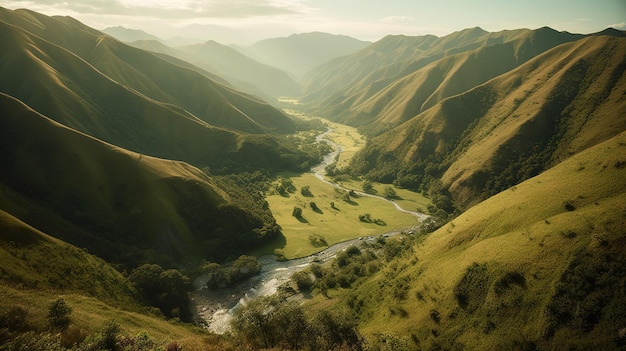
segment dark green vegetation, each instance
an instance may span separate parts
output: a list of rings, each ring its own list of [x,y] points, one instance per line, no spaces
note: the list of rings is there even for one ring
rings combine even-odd
[[[362,189],[394,200],[405,187],[427,193],[435,206],[427,210],[450,221],[433,232],[386,238],[339,252],[333,262],[296,274],[285,290],[299,291],[308,299],[302,304],[277,297],[262,299],[236,314],[232,335],[216,336],[183,323],[193,320],[187,298],[192,274],[209,274],[208,287],[221,288],[259,272],[259,261],[242,253],[282,238],[275,216],[285,216],[299,227],[332,215],[365,198],[348,192],[325,198],[310,173],[300,184],[283,175],[310,169],[330,148],[313,140],[324,127],[319,121],[298,122],[257,97],[234,89],[246,85],[185,61],[161,47],[158,54],[127,45],[67,17],[47,17],[28,10],[0,10],[0,286],[0,350],[63,350],[74,347],[84,350],[160,349],[171,350],[300,349],[372,350],[507,349],[620,349],[626,345],[626,259],[624,229],[626,222],[626,44],[623,32],[609,30],[591,36],[557,32],[547,28],[489,33],[476,27],[440,38],[389,36],[355,54],[332,60],[309,73],[304,82],[304,108],[359,127],[370,139],[347,169],[332,169],[335,177],[363,176]],[[201,59],[208,49],[274,77],[283,90],[293,82],[274,69],[245,60],[228,49],[209,43],[186,50]],[[303,198],[280,214],[272,213],[265,196]],[[382,229],[384,223],[375,212],[361,211],[351,216],[355,223]],[[334,239],[327,233],[302,235],[303,246],[322,248]],[[260,97],[283,93],[259,83]],[[377,185],[374,181],[396,184],[396,188]]]

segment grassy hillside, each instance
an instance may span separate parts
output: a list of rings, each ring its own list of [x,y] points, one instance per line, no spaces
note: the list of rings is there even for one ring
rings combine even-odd
[[[503,43],[498,43],[494,40],[486,45],[473,50],[446,56],[407,75],[398,79],[374,94],[370,91],[358,95],[350,107],[353,113],[344,120],[348,123],[361,126],[371,134],[377,131],[384,131],[403,122],[433,106],[445,98],[462,93],[518,66],[535,56],[562,43],[572,40],[576,37],[566,33],[560,33],[548,28],[543,28],[533,31],[522,31]]]
[[[2,22],[2,44],[6,49],[0,57],[2,63],[0,91],[20,99],[36,110],[65,125],[127,149],[149,155],[187,161],[199,167],[209,167],[215,170],[224,168],[232,160],[238,161],[238,168],[297,169],[308,157],[301,152],[269,138],[248,136],[235,130],[261,133],[292,130],[296,127],[291,119],[268,105],[216,83],[194,70],[175,65],[146,52],[129,47],[101,34],[97,38],[91,33],[84,37],[76,38],[77,42],[86,41],[92,50],[85,57],[93,55],[92,65],[84,59],[61,47],[10,24]],[[253,158],[240,148],[243,144],[260,144],[269,153],[263,159]],[[66,19],[54,21],[48,17],[37,15],[37,19],[51,21],[50,28],[63,28]],[[9,15],[14,22],[28,17],[17,11],[2,10],[3,15]],[[283,155],[293,155],[294,162],[288,161]]]
[[[412,349],[416,347],[423,349],[618,349],[624,345],[623,327],[626,316],[626,295],[623,288],[626,278],[626,258],[624,228],[626,221],[626,132],[574,156],[542,174],[500,193],[473,207],[437,231],[417,241],[414,247],[388,263],[375,275],[352,291],[342,290],[327,293],[331,300],[320,297],[313,300],[313,306],[328,306],[343,300],[360,316],[362,331],[373,338],[399,339]]]
[[[209,177],[195,167],[182,162],[155,158],[127,151],[74,131],[48,119],[7,95],[0,95],[0,126],[0,148],[4,158],[0,179],[2,187],[2,209],[36,228],[79,247],[85,247],[109,261],[121,262],[131,267],[143,262],[157,262],[168,265],[185,260],[204,257],[214,259],[222,259],[231,253],[278,234],[274,220],[261,219],[249,209],[241,208],[229,198],[230,189],[217,187]]]
[[[556,47],[521,66],[465,93],[446,99],[397,128],[372,140],[364,150],[356,156],[353,164],[357,173],[365,173],[374,180],[392,181],[405,186],[426,189],[433,185],[433,180],[440,180],[455,202],[463,208],[520,182],[591,146],[608,139],[626,129],[624,100],[619,98],[625,89],[624,75],[626,42],[623,38],[608,36],[594,36]]]
[[[525,29],[490,33],[478,28],[471,28],[442,37],[428,36],[413,37],[389,36],[363,50],[320,67],[310,73],[305,80],[305,100],[313,109],[322,111],[352,125],[361,126],[372,124],[370,131],[385,130],[373,121],[394,125],[417,114],[443,98],[462,92],[526,61],[535,55],[559,44],[580,38],[582,36],[558,32],[548,28],[533,30]]]

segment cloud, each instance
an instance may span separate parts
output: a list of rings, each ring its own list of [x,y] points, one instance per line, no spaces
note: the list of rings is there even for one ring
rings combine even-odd
[[[76,0],[72,1],[58,0],[18,0],[16,1],[0,1],[0,5],[14,8],[21,7],[39,10],[54,8],[54,12],[70,11],[81,14],[97,15],[128,16],[165,19],[214,18],[243,18],[301,14],[310,12],[309,8],[297,0],[185,0],[181,1],[167,0]]]
[[[402,22],[409,22],[413,21],[413,18],[408,16],[390,16],[382,19],[383,22],[397,23]]]
[[[607,28],[622,29],[626,29],[626,22],[621,22],[619,23],[611,24],[607,26]]]

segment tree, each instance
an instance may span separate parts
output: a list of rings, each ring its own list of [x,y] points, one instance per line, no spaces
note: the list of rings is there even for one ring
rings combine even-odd
[[[72,312],[72,308],[67,304],[63,298],[59,298],[50,305],[48,312],[47,318],[51,326],[55,328],[65,329],[69,324],[70,321],[69,316]]]
[[[301,195],[308,197],[312,197],[313,196],[310,190],[310,186],[306,185],[301,187]]]
[[[371,181],[365,180],[362,186],[362,188],[364,192],[372,194],[376,192],[375,191],[373,185]]]
[[[395,190],[390,186],[386,186],[383,191],[383,193],[384,197],[389,198],[393,198],[397,196],[397,194]]]
[[[309,204],[312,210],[316,212],[319,212],[320,210],[316,204],[315,202],[311,201]]]
[[[297,218],[301,218],[302,216],[302,208],[295,206],[294,207],[292,212],[292,216]]]

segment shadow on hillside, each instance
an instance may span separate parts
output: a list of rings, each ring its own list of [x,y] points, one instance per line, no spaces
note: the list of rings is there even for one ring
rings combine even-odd
[[[299,217],[295,217],[297,218],[299,222],[307,224],[310,222],[308,220],[301,216],[297,216]]]
[[[358,206],[358,203],[356,201],[349,199],[351,200],[342,200],[345,202],[353,206]]]
[[[324,213],[320,208],[316,208],[311,210],[313,210],[313,211],[319,214],[324,214]]]

